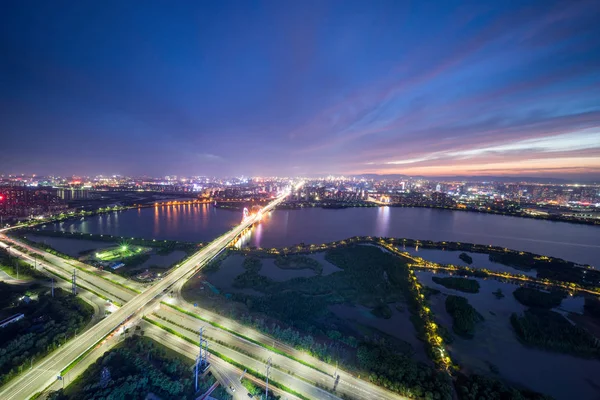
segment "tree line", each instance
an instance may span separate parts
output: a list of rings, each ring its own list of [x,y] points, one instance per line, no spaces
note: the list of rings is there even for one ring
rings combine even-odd
[[[446,299],[445,304],[446,309],[453,319],[453,324],[452,329],[459,336],[470,339],[474,336],[477,323],[484,320],[483,316],[476,311],[474,307],[470,305],[467,299],[461,296],[448,295]]]
[[[57,287],[53,298],[49,293],[40,293],[37,300],[32,300],[28,303],[21,302],[9,309],[11,314],[22,313],[26,316],[21,320],[0,329],[0,383],[3,384],[19,373],[25,367],[29,367],[32,361],[39,360],[62,344],[84,328],[91,318],[93,311],[92,307],[75,296]]]

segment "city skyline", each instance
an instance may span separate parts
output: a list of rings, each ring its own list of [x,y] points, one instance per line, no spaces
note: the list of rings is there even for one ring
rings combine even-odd
[[[329,0],[115,1],[34,0],[3,2],[0,20],[0,400],[210,399],[217,400],[545,400],[600,400],[600,242],[600,0],[448,0],[428,2],[409,0]]]
[[[124,175],[293,176],[388,174],[435,176],[502,176],[549,177],[588,181],[600,180],[600,33],[595,23],[600,11],[593,1],[566,4],[558,2],[448,4],[433,6],[395,2],[368,4],[362,2],[258,3],[234,2],[214,4],[179,3],[176,7],[107,3],[101,8],[91,3],[63,6],[41,2],[36,7],[12,3],[0,17],[1,49],[5,57],[0,73],[7,78],[0,93],[0,130],[3,140],[0,174]]]

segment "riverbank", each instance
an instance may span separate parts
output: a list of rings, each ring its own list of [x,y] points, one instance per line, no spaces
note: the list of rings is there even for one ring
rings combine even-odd
[[[385,248],[415,262],[414,267],[444,270],[452,272],[457,272],[465,276],[495,277],[533,283],[548,287],[554,285],[570,291],[578,290],[595,294],[600,294],[600,271],[588,266],[583,266],[566,260],[494,246],[486,246],[469,243],[424,241],[402,238],[382,238],[366,236],[368,237],[352,237],[344,240],[316,245],[300,244],[292,247],[264,249],[249,247],[231,249],[242,254],[284,255],[307,254],[357,244],[374,244]],[[502,255],[510,259],[511,264],[505,266],[517,265],[536,270],[536,276],[511,273],[504,271],[495,272],[485,268],[467,267],[449,264],[441,265],[413,256],[408,252],[401,250],[410,246],[449,251],[468,251],[474,253],[486,254],[492,259],[504,262],[505,258],[497,256]]]
[[[478,243],[560,258],[581,264],[594,265],[600,257],[600,245],[595,239],[598,233],[597,227],[577,224],[570,224],[497,215],[422,208],[381,207],[361,207],[332,210],[320,208],[306,208],[295,210],[276,210],[265,215],[261,223],[244,238],[243,245],[267,248],[281,248],[299,243],[317,244],[335,241],[351,236],[366,236],[412,238],[422,240]],[[112,235],[116,237],[187,242],[208,242],[231,228],[241,220],[243,214],[218,208],[208,204],[191,205],[172,205],[105,213],[93,217],[77,218],[57,223],[48,223],[35,229],[82,234]]]
[[[354,236],[366,236],[396,238],[412,238],[424,241],[466,243],[477,243],[565,259],[581,264],[594,265],[600,257],[600,244],[595,239],[600,231],[595,226],[538,220],[508,216],[479,213],[459,212],[451,210],[401,207],[364,207],[333,210],[318,208],[307,208],[295,210],[276,210],[267,218],[244,240],[243,245],[266,248],[281,248],[293,246],[299,243],[318,244],[331,242]]]

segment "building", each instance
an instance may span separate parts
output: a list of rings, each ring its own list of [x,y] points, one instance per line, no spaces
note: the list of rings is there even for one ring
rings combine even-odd
[[[432,205],[436,206],[447,207],[451,207],[455,206],[455,202],[451,197],[446,194],[438,192],[434,192],[431,196]]]
[[[89,198],[89,191],[87,188],[73,187],[68,187],[64,188],[60,187],[56,189],[56,195],[61,199],[65,201],[84,200]]]
[[[34,216],[50,212],[50,213],[65,209],[66,205],[57,197],[52,189],[47,187],[32,188],[11,186],[13,187],[0,187],[0,194],[2,198],[0,201],[0,216],[5,217],[27,217]]]
[[[125,266],[125,264],[121,262],[117,262],[113,264],[109,267],[114,270],[115,270],[120,268],[124,266]]]

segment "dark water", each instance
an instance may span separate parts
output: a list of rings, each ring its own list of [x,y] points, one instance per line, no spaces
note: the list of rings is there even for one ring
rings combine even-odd
[[[600,258],[600,227],[476,213],[418,208],[380,208],[354,208],[337,210],[314,208],[299,210],[280,210],[269,213],[247,239],[247,244],[259,247],[279,247],[290,246],[301,242],[318,244],[363,235],[411,238],[424,240],[468,242],[494,245],[558,257],[581,263],[597,265]],[[48,225],[45,229],[58,229],[88,233],[110,234],[127,237],[137,237],[191,241],[208,241],[220,235],[241,221],[241,213],[205,205],[169,206],[128,211],[93,217],[83,221],[73,221]]]
[[[329,305],[329,310],[337,316],[343,319],[379,329],[384,332],[407,342],[411,345],[415,352],[413,356],[420,361],[429,363],[423,343],[417,338],[414,326],[410,320],[410,314],[405,305],[400,303],[389,305],[393,316],[389,319],[376,318],[367,307],[345,304]],[[252,289],[240,289],[233,286],[234,279],[245,271],[243,265],[244,257],[236,254],[229,256],[221,262],[219,269],[206,275],[206,280],[220,290],[226,293],[240,292],[249,294],[262,296],[264,294]],[[273,258],[266,258],[261,260],[262,266],[258,273],[278,282],[286,281],[298,277],[311,277],[316,275],[312,269],[282,269],[275,264]],[[324,259],[324,252],[309,255],[323,265],[323,276],[342,270]],[[402,306],[403,311],[399,311],[396,306]]]
[[[591,400],[600,398],[600,390],[594,385],[600,366],[600,360],[579,358],[574,356],[527,347],[520,343],[510,323],[510,314],[515,313],[522,313],[526,308],[515,299],[512,292],[520,286],[510,283],[506,283],[491,279],[477,279],[481,285],[480,292],[476,294],[466,293],[446,288],[432,281],[433,272],[419,271],[417,275],[420,282],[425,285],[440,290],[442,294],[432,296],[429,301],[433,312],[439,322],[451,331],[452,319],[445,309],[445,294],[459,295],[467,298],[472,306],[485,318],[484,322],[478,324],[474,338],[469,340],[455,336],[454,342],[447,346],[454,360],[471,371],[490,375],[489,362],[498,367],[500,377],[508,381],[548,394],[560,400],[576,399]],[[555,311],[567,316],[569,312],[583,313],[584,297],[567,297]],[[492,293],[500,288],[506,297],[498,300]]]
[[[115,246],[115,243],[75,239],[31,235],[27,234],[26,238],[33,241],[46,244],[63,253],[73,257],[79,257],[81,252],[91,250],[106,248]]]
[[[78,232],[98,234],[107,234],[126,237],[136,237],[197,242],[210,241],[229,230],[241,222],[243,213],[219,209],[207,204],[192,205],[165,206],[150,208],[145,208],[99,215],[83,220],[68,221],[61,223],[49,224],[43,229],[60,230],[70,232]]]
[[[600,258],[600,227],[478,213],[420,208],[400,208],[381,207],[377,208],[353,208],[337,210],[314,208],[299,210],[281,210],[272,212],[253,232],[248,241],[249,245],[260,247],[282,247],[301,243],[316,244],[339,240],[349,237],[366,235],[390,237],[403,237],[424,240],[468,242],[489,245],[503,246],[508,248],[563,258],[574,262],[597,265]]]
[[[329,310],[338,317],[345,320],[354,321],[361,325],[373,327],[389,335],[404,341],[410,344],[414,352],[412,358],[430,365],[432,364],[427,355],[423,340],[419,340],[413,324],[410,319],[410,312],[406,309],[406,305],[401,303],[391,303],[389,305],[392,315],[389,319],[378,318],[374,316],[369,308],[360,305],[344,304],[336,304],[328,306]],[[402,311],[398,310],[397,306],[401,307]]]

